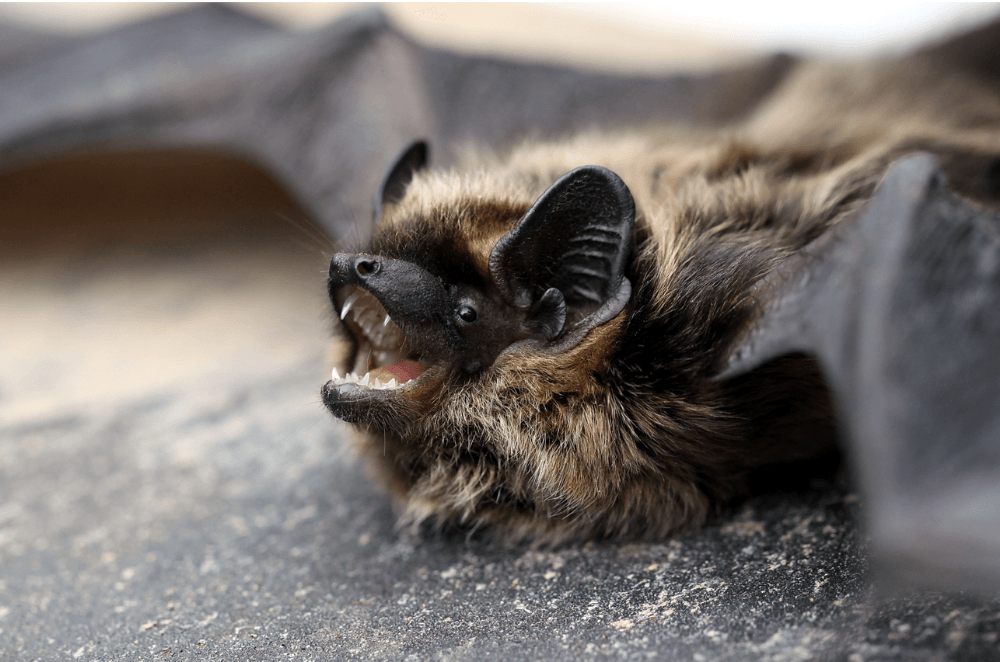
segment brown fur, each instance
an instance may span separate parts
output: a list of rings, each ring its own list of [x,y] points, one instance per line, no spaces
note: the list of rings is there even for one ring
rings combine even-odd
[[[801,66],[764,106],[740,124],[712,130],[676,126],[617,134],[592,133],[551,144],[524,144],[501,156],[472,154],[455,170],[418,173],[400,203],[389,206],[368,253],[415,262],[445,279],[450,274],[489,281],[489,251],[555,179],[579,165],[594,164],[610,168],[624,180],[636,201],[636,245],[625,272],[634,289],[625,310],[562,354],[521,349],[507,353],[476,375],[456,377],[437,365],[430,368],[407,393],[407,404],[360,420],[359,445],[402,504],[407,521],[504,526],[507,534],[547,542],[593,537],[656,538],[703,519],[711,503],[738,494],[750,469],[761,464],[821,454],[831,446],[831,407],[815,364],[806,357],[788,356],[729,383],[715,381],[734,344],[760,312],[752,288],[787,257],[849,217],[869,198],[890,161],[913,149],[937,152],[960,173],[1000,153],[1000,103],[995,95],[956,73],[935,71],[930,61],[904,60],[870,65],[809,64]]]

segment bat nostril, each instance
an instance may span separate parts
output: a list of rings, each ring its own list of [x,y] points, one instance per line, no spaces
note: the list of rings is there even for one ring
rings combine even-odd
[[[372,275],[376,273],[380,270],[380,264],[378,260],[367,258],[357,258],[354,263],[354,269],[358,275],[364,277]]]

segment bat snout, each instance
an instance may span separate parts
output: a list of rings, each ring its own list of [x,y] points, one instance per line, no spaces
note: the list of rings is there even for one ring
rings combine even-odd
[[[339,253],[331,258],[329,273],[331,286],[339,287],[346,285],[361,285],[367,278],[376,274],[381,270],[381,262],[373,256]]]

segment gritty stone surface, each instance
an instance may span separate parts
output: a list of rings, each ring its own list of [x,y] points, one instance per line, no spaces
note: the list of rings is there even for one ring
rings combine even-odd
[[[710,660],[1000,660],[1000,601],[966,595],[914,594],[881,599],[868,588],[864,539],[857,526],[858,499],[836,488],[758,497],[718,516],[699,532],[654,544],[594,543],[551,550],[510,547],[488,537],[396,532],[390,503],[346,449],[341,428],[318,405],[320,357],[251,386],[219,383],[143,399],[100,414],[59,417],[0,430],[0,649],[4,660],[261,659],[533,660],[596,657]]]

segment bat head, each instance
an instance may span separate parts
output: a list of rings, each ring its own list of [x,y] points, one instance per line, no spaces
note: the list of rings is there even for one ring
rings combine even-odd
[[[555,403],[573,408],[568,399],[590,399],[589,407],[600,409],[592,376],[613,341],[615,321],[630,299],[631,285],[624,271],[632,250],[635,207],[630,191],[616,174],[599,166],[583,166],[564,175],[534,199],[470,189],[461,182],[445,193],[440,178],[414,176],[426,162],[426,147],[418,144],[406,152],[389,174],[376,201],[376,216],[386,211],[367,252],[332,256],[328,292],[353,348],[321,391],[324,403],[334,415],[363,429],[377,462],[414,517],[484,521],[505,517],[485,515],[506,510],[572,510],[573,492],[594,481],[594,467],[562,458],[555,483],[532,475],[545,460],[536,451],[557,453],[561,438],[586,434],[587,406],[564,418],[550,411]]]
[[[353,423],[384,421],[380,406],[391,401],[408,402],[416,383],[429,370],[440,378],[460,380],[486,371],[502,356],[522,348],[550,354],[573,348],[591,330],[621,312],[632,290],[623,270],[632,247],[634,204],[625,184],[613,172],[595,165],[575,169],[558,180],[523,213],[508,201],[478,201],[477,209],[462,209],[469,200],[443,201],[436,214],[399,221],[374,238],[372,252],[334,255],[329,268],[329,295],[355,346],[353,367],[344,377],[338,374],[323,388],[324,400],[334,414]],[[378,218],[385,206],[400,203],[410,180],[426,163],[427,146],[420,141],[406,151],[389,173],[376,200],[375,213]],[[457,223],[453,217],[457,211],[467,211]],[[481,241],[493,233],[493,241]]]

